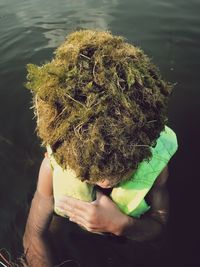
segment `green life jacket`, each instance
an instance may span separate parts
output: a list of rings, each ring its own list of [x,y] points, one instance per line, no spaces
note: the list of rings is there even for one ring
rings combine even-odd
[[[120,183],[119,186],[113,188],[110,197],[117,205],[122,212],[130,216],[139,217],[150,209],[144,198],[153,185],[155,180],[162,171],[176,151],[178,146],[176,136],[174,132],[169,127],[165,126],[165,130],[161,132],[160,136],[157,140],[156,146],[151,148],[152,156],[150,160],[145,160],[139,164],[137,169],[128,181]],[[49,155],[53,171],[53,189],[54,199],[64,195],[70,196],[85,201],[91,201],[95,200],[95,187],[85,182],[80,181],[73,170],[69,169],[66,170],[59,166],[54,157],[50,146],[47,146],[47,150]],[[57,214],[64,216],[60,210],[55,207],[54,209]]]

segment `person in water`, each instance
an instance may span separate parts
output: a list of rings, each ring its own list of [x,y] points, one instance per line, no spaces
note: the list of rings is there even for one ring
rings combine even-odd
[[[37,120],[37,131],[47,152],[41,164],[39,174],[36,191],[30,209],[23,240],[25,255],[30,266],[54,266],[60,260],[52,252],[52,234],[59,224],[55,224],[55,220],[63,220],[65,231],[68,223],[78,225],[82,233],[91,233],[99,238],[106,236],[112,236],[118,240],[122,237],[133,242],[143,242],[154,239],[161,235],[167,224],[169,212],[169,204],[167,188],[168,170],[168,162],[176,151],[177,147],[176,135],[167,125],[167,111],[169,98],[172,91],[172,85],[162,79],[159,71],[144,52],[139,48],[126,42],[123,37],[112,35],[109,31],[81,30],[69,34],[63,44],[58,47],[52,60],[40,67],[29,63],[26,87],[33,93],[33,101],[35,113]],[[55,250],[62,238],[62,230],[58,244],[54,246]]]

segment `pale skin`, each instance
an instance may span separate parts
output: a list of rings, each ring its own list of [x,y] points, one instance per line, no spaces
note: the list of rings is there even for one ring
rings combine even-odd
[[[147,197],[147,200],[151,206],[151,211],[141,219],[136,219],[121,212],[112,200],[108,197],[97,191],[97,199],[92,202],[86,202],[69,197],[61,196],[59,200],[55,205],[62,209],[64,213],[68,216],[70,220],[82,226],[91,232],[108,232],[119,236],[122,235],[126,235],[129,239],[138,239],[142,240],[148,238],[148,233],[143,237],[138,236],[138,232],[133,238],[131,231],[134,235],[134,227],[138,229],[138,223],[141,224],[143,219],[142,232],[147,226],[147,233],[150,226],[150,232],[154,234],[159,234],[166,223],[168,218],[169,205],[168,194],[166,184],[168,176],[168,167],[166,167],[158,177]],[[52,175],[49,158],[45,157],[41,165],[37,188],[40,193],[46,196],[50,196],[53,194]],[[109,180],[105,179],[97,183],[101,188],[110,188]]]

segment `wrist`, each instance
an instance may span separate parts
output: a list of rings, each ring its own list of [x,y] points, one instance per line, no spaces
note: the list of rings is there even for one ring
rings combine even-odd
[[[119,236],[123,236],[129,226],[133,224],[134,223],[134,219],[131,217],[125,214],[123,214],[123,215],[119,221],[118,221],[114,230],[112,233],[115,235]]]

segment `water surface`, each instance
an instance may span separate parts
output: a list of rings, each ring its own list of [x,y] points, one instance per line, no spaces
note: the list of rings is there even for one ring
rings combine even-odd
[[[198,224],[196,215],[197,211],[198,177],[199,151],[198,138],[200,134],[199,120],[200,94],[199,88],[200,50],[200,19],[199,15],[200,7],[200,2],[196,0],[187,1],[183,0],[151,0],[123,0],[81,0],[73,1],[61,0],[57,1],[25,0],[1,0],[0,5],[0,105],[0,232],[0,247],[4,247],[14,255],[19,253],[24,224],[24,210],[35,186],[39,164],[43,155],[43,151],[39,146],[39,142],[34,131],[35,122],[30,108],[31,96],[24,88],[26,73],[26,63],[32,63],[41,64],[50,59],[53,51],[64,39],[69,32],[81,28],[95,28],[105,30],[110,30],[115,34],[122,35],[130,42],[140,46],[160,68],[164,78],[176,84],[170,105],[169,116],[169,125],[176,131],[179,141],[179,150],[170,165],[170,176],[169,185],[171,204],[171,214],[168,249],[170,257],[174,256],[178,266],[183,263],[190,266],[196,266],[197,260],[197,238]]]

